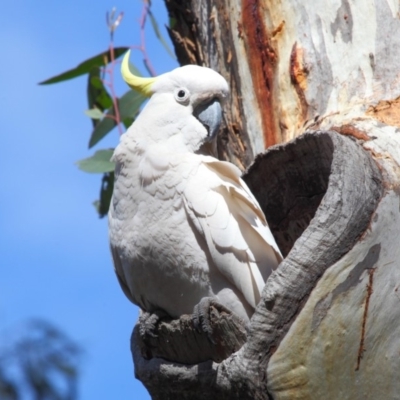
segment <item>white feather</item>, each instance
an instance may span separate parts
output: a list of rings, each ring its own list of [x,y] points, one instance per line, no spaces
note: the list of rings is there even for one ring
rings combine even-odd
[[[197,172],[196,176],[190,180],[183,194],[186,199],[185,203],[190,207],[200,226],[205,237],[215,265],[224,276],[240,290],[250,305],[254,307],[259,300],[262,289],[268,276],[278,265],[282,257],[267,224],[264,216],[257,202],[241,179],[239,170],[232,164],[222,162],[206,156],[199,156],[202,163]],[[212,199],[213,212],[204,213],[204,205],[195,194],[202,191],[203,198]]]

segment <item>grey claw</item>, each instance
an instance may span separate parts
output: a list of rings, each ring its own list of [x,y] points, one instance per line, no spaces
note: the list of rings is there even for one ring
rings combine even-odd
[[[165,312],[161,311],[155,311],[154,313],[144,312],[140,315],[139,320],[139,331],[140,335],[144,340],[149,337],[156,338],[159,336],[155,333],[158,324],[160,320],[163,316],[166,316]]]
[[[210,311],[210,307],[213,306],[220,311],[231,313],[228,309],[211,297],[204,297],[194,308],[192,318],[194,327],[197,332],[203,332],[207,334],[207,336],[211,343],[216,344],[213,338],[213,329],[211,324]]]

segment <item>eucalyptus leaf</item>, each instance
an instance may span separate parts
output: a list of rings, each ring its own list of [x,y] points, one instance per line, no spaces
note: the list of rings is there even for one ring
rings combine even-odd
[[[102,111],[101,112],[98,108],[94,108],[92,109],[86,110],[84,111],[86,115],[93,119],[100,119],[104,117],[104,115]]]
[[[173,17],[170,17],[169,20],[169,27],[166,28],[169,29],[167,28],[171,29],[174,29],[177,23],[177,19]]]
[[[131,126],[134,121],[134,119],[129,117],[128,117],[124,119],[123,122],[125,129],[127,129]]]
[[[96,108],[103,112],[112,106],[112,101],[111,97],[108,93],[104,86],[103,82],[100,75],[101,71],[100,67],[93,67],[88,75],[87,92],[88,106],[90,110]],[[99,123],[99,119],[92,118],[93,129]]]
[[[92,87],[94,89],[103,89],[104,87],[103,83],[100,77],[99,70],[101,69],[98,67],[96,67],[92,69],[92,71],[96,71],[96,75],[94,74],[89,74],[88,87]]]
[[[102,180],[100,194],[100,199],[95,201],[93,204],[98,212],[100,218],[107,216],[112,196],[114,183],[114,173],[110,172],[103,175]]]
[[[159,40],[163,46],[166,50],[169,55],[174,59],[176,59],[175,55],[174,54],[169,46],[167,42],[164,38],[160,31],[158,24],[154,16],[149,9],[149,15],[151,23],[152,26],[156,36]]]
[[[88,103],[89,109],[96,108],[100,109],[102,111],[109,109],[112,105],[112,99],[110,95],[107,91],[103,83],[102,78],[100,74],[100,67],[93,67],[88,76],[87,93]]]
[[[85,172],[92,173],[104,173],[114,171],[115,165],[114,163],[110,161],[113,154],[114,149],[105,149],[103,150],[99,150],[95,152],[93,156],[80,160],[76,162],[78,168]]]
[[[135,91],[130,90],[121,97],[118,101],[118,105],[120,118],[121,122],[128,118],[135,118],[141,106],[146,99],[146,97],[139,93]],[[89,145],[89,149],[95,145],[103,138],[116,126],[114,106],[107,113],[105,117],[97,124],[92,133],[90,138]]]
[[[57,83],[63,81],[75,78],[82,75],[90,72],[93,67],[99,67],[107,65],[111,60],[111,54],[109,50],[101,53],[84,61],[74,68],[53,77],[39,83],[41,85]],[[118,58],[126,52],[130,47],[115,47],[114,50],[114,59]]]

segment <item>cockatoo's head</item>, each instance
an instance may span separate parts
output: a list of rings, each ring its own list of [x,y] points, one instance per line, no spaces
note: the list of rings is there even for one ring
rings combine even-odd
[[[154,78],[143,78],[133,75],[129,68],[129,50],[123,60],[121,70],[124,79],[132,89],[136,90],[150,98],[149,103],[142,112],[141,121],[145,117],[152,125],[153,130],[146,133],[158,142],[167,142],[177,146],[178,140],[172,137],[180,135],[182,143],[192,151],[198,151],[203,144],[212,143],[218,132],[222,118],[222,105],[229,93],[229,88],[227,82],[221,75],[209,68],[192,65],[184,66]],[[141,130],[148,130],[141,126]]]

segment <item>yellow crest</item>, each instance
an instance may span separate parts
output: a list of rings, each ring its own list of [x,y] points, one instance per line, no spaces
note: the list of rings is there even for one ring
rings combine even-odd
[[[139,77],[131,73],[129,66],[130,51],[129,49],[125,55],[124,55],[121,66],[121,70],[122,76],[126,83],[133,89],[137,91],[147,97],[151,97],[152,93],[151,87],[157,78],[147,78]]]

